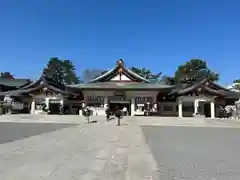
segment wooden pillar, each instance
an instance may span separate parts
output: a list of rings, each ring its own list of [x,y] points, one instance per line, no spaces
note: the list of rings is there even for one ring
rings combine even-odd
[[[104,99],[104,108],[106,109],[108,106],[108,96],[105,96]]]
[[[198,112],[199,102],[199,101],[197,98],[194,102],[194,113],[195,115],[199,113],[201,112]]]
[[[215,105],[214,101],[211,101],[210,106],[211,114],[211,118],[215,118]]]
[[[131,116],[134,116],[135,114],[135,98],[132,98],[131,101]]]
[[[183,117],[182,108],[182,100],[180,98],[178,101],[178,115],[179,117]]]
[[[68,111],[70,112],[67,114],[73,114],[73,110],[72,109],[73,103],[71,102],[72,103],[68,102],[69,104],[68,103],[69,109]]]
[[[60,102],[60,110],[59,114],[64,114],[64,99],[61,99]]]
[[[45,101],[46,109],[49,110],[49,98],[45,98]]]
[[[31,103],[31,111],[30,109],[31,114],[35,114],[35,110],[36,104],[35,100],[33,99]]]
[[[64,100],[62,100],[64,99],[60,100],[60,105],[62,105],[63,107],[64,103]]]

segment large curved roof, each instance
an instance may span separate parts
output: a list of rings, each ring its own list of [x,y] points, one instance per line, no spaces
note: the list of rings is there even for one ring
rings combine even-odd
[[[126,67],[123,61],[123,60],[120,59],[117,63],[115,67],[103,74],[89,81],[89,83],[103,82],[104,81],[115,75],[115,73],[120,72],[120,73],[124,73],[128,75],[134,79],[139,82],[146,83],[150,83],[150,81],[143,77],[142,77]]]

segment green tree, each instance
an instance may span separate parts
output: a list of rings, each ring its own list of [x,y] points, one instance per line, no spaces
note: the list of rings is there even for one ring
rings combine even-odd
[[[168,85],[174,85],[174,78],[170,76],[163,75],[160,81],[161,82],[162,82]]]
[[[107,70],[95,69],[86,69],[83,73],[82,78],[83,76],[84,83],[86,83],[95,78],[107,72]]]
[[[207,65],[206,61],[199,59],[193,59],[189,61],[188,61],[182,65],[180,65],[175,73],[174,78],[174,83],[177,84],[181,83],[179,84],[191,83],[195,81],[200,81],[204,79],[208,78],[212,81],[217,81],[219,78],[219,74],[210,70],[208,66]]]
[[[233,88],[237,90],[240,90],[240,79],[236,80],[234,82],[234,87]]]
[[[69,60],[61,60],[56,57],[50,59],[46,67],[44,68],[43,73],[45,76],[51,79],[57,83],[62,84],[75,84],[80,83],[80,79],[77,76],[75,71],[76,71],[75,65]]]
[[[153,74],[151,70],[146,68],[141,68],[131,67],[130,70],[131,70],[135,73],[141,76],[142,77],[146,78],[146,79],[151,81],[152,82],[156,82],[160,81],[160,78],[162,74],[161,72],[157,74]]]
[[[9,72],[1,72],[0,74],[0,78],[14,79],[14,76]]]
[[[149,79],[152,74],[151,70],[149,69],[143,68],[131,67],[130,69],[135,73],[141,76],[142,77],[147,78],[145,79]]]

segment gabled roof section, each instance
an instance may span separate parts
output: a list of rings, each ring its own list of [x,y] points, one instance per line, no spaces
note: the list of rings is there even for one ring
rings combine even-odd
[[[32,83],[28,85],[23,87],[16,90],[9,91],[0,93],[0,95],[12,95],[16,96],[25,94],[29,94],[39,90],[43,88],[45,88],[49,89],[49,90],[63,95],[78,96],[78,94],[74,92],[69,88],[65,86],[62,84],[56,84],[55,82],[43,75],[41,75],[39,79],[37,81],[33,82]]]
[[[0,85],[3,86],[11,87],[15,87],[16,89],[19,88],[23,87],[31,83],[30,79],[12,79],[4,78],[0,78]]]
[[[129,69],[125,67],[124,62],[124,61],[120,59],[115,66],[116,67],[101,75],[96,78],[95,78],[88,82],[90,83],[105,82],[110,80],[118,74],[123,74],[124,76],[129,78],[130,80],[141,83],[149,83],[150,81],[145,78],[140,76],[134,72]]]
[[[216,83],[217,82],[209,81],[210,80],[207,81],[208,85],[209,86],[214,89],[228,91],[230,90],[228,88]]]
[[[169,94],[185,95],[192,92],[197,91],[203,91],[213,95],[228,97],[240,97],[240,93],[239,92],[235,92],[231,91],[230,90],[207,79],[203,79],[205,80],[192,84],[191,84],[185,87],[179,88],[179,87],[175,89],[170,93]]]

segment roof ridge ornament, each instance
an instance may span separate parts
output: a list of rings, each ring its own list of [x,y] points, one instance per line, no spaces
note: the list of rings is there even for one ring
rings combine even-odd
[[[124,63],[123,59],[119,59],[116,64],[119,65],[124,65]]]
[[[121,59],[120,58],[117,62],[117,66],[119,67],[118,72],[118,73],[122,73],[123,71],[124,61]]]

